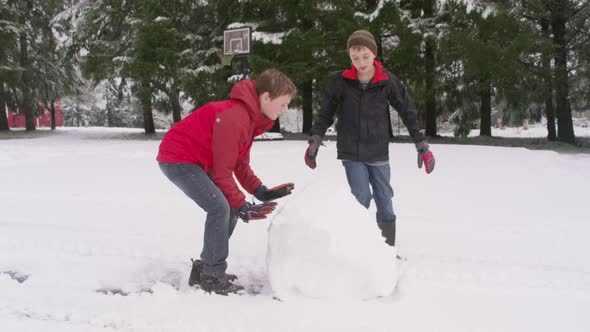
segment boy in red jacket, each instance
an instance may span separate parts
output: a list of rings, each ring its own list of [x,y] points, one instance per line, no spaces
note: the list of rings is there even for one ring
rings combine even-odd
[[[168,179],[177,186],[200,207],[207,212],[204,235],[204,244],[200,260],[194,261],[188,285],[198,285],[206,291],[221,294],[239,291],[242,287],[233,283],[236,277],[225,273],[227,267],[228,243],[238,217],[247,222],[251,220],[263,219],[274,210],[277,203],[271,201],[290,194],[294,187],[292,182],[268,189],[254,173],[249,165],[250,151],[254,137],[273,127],[275,121],[283,112],[287,111],[289,103],[296,93],[295,85],[286,75],[276,69],[267,69],[255,80],[243,80],[235,84],[229,100],[209,103],[198,109],[170,129],[164,137],[160,145],[157,160],[162,171]],[[234,174],[243,188],[263,203],[254,205],[247,202],[245,196],[239,189],[234,180]]]

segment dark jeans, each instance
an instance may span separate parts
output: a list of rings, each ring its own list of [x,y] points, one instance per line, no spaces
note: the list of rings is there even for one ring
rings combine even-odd
[[[390,184],[390,165],[386,164],[377,166],[372,166],[359,161],[343,160],[342,162],[345,169],[348,182],[352,193],[361,205],[369,209],[371,199],[374,199],[377,209],[376,222],[395,222],[396,216],[393,210],[392,197],[393,199],[393,190]]]
[[[226,198],[200,166],[192,164],[180,163],[159,163],[160,168],[166,177],[185,193],[185,194],[207,213],[204,235],[204,243],[201,258],[203,262],[203,273],[217,277],[223,276],[226,270],[227,266],[226,260],[228,256],[229,239],[236,225],[237,219],[237,214],[231,210]]]

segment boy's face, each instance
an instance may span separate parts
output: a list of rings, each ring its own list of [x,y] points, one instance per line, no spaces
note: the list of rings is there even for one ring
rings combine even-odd
[[[366,47],[362,46],[363,47],[351,47],[349,50],[349,55],[352,63],[359,73],[367,73],[371,71],[373,67],[373,63],[376,56]]]
[[[262,112],[265,116],[273,121],[277,119],[280,115],[288,110],[288,105],[292,98],[290,95],[286,95],[280,96],[272,100],[268,92],[264,92],[263,94],[259,96],[261,105]]]

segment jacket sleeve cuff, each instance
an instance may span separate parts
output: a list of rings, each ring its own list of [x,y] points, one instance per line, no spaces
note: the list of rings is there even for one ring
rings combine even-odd
[[[266,186],[262,185],[254,192],[254,197],[259,200],[262,201],[263,201],[263,197],[264,193],[268,190]]]
[[[423,152],[421,153],[428,151],[429,147],[428,143],[424,140],[421,141],[416,143],[415,142],[416,150],[419,152]]]
[[[425,140],[425,135],[419,130],[413,131],[410,135],[412,138],[415,144],[417,144]]]

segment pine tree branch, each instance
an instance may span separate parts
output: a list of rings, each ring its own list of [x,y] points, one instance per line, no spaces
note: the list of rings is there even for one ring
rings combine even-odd
[[[542,78],[544,77],[543,72],[543,68],[538,66],[533,63],[531,63],[518,59],[517,62],[523,66],[533,74],[534,76]]]
[[[568,21],[573,17],[577,15],[580,11],[584,10],[588,6],[590,2],[583,2],[581,6],[577,9],[573,9],[571,14],[566,16],[565,19],[567,21]]]
[[[574,43],[569,42],[568,45],[571,45],[566,48],[567,51],[573,51],[578,49],[583,45],[584,45],[589,42],[590,42],[590,34],[586,33],[584,33],[584,38],[582,38]]]
[[[522,8],[530,12],[535,13],[541,13],[541,15],[537,17],[538,16],[534,16],[527,14],[521,14],[522,17],[526,18],[535,22],[540,21],[544,19],[549,19],[549,15],[550,12],[547,7],[547,4],[544,3],[545,0],[538,1],[524,0],[520,0]]]
[[[167,95],[170,96],[170,92],[166,85],[154,80],[151,80],[151,82],[155,88],[163,92]]]
[[[540,25],[546,18],[547,17],[537,17],[525,14],[520,14],[521,17],[529,20]]]
[[[580,25],[576,30],[570,33],[568,33],[569,37],[567,38],[566,39],[567,44],[568,43],[575,39],[579,34],[588,35],[588,31],[586,31],[587,27],[584,26],[586,25]]]
[[[582,64],[579,64],[567,70],[568,75],[572,72],[581,67],[582,67]]]

